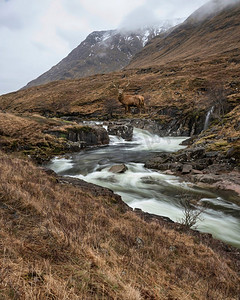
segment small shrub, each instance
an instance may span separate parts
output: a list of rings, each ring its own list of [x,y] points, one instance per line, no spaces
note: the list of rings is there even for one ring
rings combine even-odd
[[[194,208],[189,199],[184,199],[183,201],[182,199],[183,211],[183,217],[178,221],[182,224],[189,228],[191,228],[194,226],[196,229],[196,225],[198,221],[202,221],[202,214],[206,209],[205,207],[199,208]]]

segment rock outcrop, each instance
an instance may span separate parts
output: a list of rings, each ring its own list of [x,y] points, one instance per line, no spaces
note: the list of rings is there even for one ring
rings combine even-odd
[[[111,135],[115,135],[119,137],[121,137],[127,141],[131,141],[132,140],[133,132],[133,125],[129,124],[129,122],[114,122],[109,124],[107,129],[109,134]]]
[[[148,168],[157,169],[169,174],[176,174],[186,179],[186,180],[203,187],[211,187],[226,190],[231,190],[240,195],[240,180],[238,160],[230,158],[222,153],[217,151],[208,152],[205,148],[201,147],[188,148],[175,153],[160,153],[148,160],[144,165]]]
[[[51,131],[47,132],[59,138],[64,138],[68,141],[69,145],[71,151],[77,151],[84,148],[88,147],[95,146],[107,145],[109,142],[109,137],[107,132],[103,127],[97,126],[84,126],[74,127],[72,126],[63,130],[58,130],[58,129]]]

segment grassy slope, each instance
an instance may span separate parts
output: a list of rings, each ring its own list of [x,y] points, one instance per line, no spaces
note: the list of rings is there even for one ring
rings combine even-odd
[[[0,112],[0,149],[6,152],[14,152],[20,154],[28,155],[32,158],[40,163],[45,160],[49,160],[51,157],[71,151],[75,151],[77,150],[72,150],[74,145],[71,141],[67,140],[69,133],[77,134],[83,132],[92,132],[94,135],[95,129],[87,126],[80,125],[75,122],[66,121],[56,118],[48,118],[35,114],[29,114],[17,115],[10,113],[4,113]],[[53,135],[49,133],[57,133],[57,137]]]
[[[240,30],[240,3],[239,3],[224,10],[203,20],[199,21],[196,17],[196,13],[194,13],[182,24],[173,31],[165,38],[157,37],[150,42],[144,49],[135,56],[128,66],[128,68],[139,68],[159,65],[163,65],[167,63],[177,61],[196,60],[208,58],[221,57],[232,55],[233,59],[228,62],[239,61],[239,50],[240,42],[239,38]],[[202,13],[200,8],[198,14]]]
[[[83,79],[55,82],[21,91],[0,96],[0,109],[19,114],[33,112],[45,115],[75,115],[81,118],[107,118],[109,115],[108,110],[112,110],[115,118],[119,118],[124,117],[124,109],[118,104],[116,91],[112,85],[112,81],[121,83],[125,83],[130,79],[130,84],[128,88],[128,93],[138,93],[144,95],[148,112],[144,117],[155,119],[163,123],[176,118],[183,121],[186,125],[193,118],[201,118],[204,120],[206,113],[212,105],[218,105],[217,100],[210,91],[215,88],[224,89],[224,104],[227,108],[226,113],[230,112],[235,120],[239,120],[238,108],[240,101],[240,61],[228,64],[232,56],[226,55],[212,60],[208,58],[198,61],[189,61],[173,63],[160,67],[152,67],[126,71],[109,75],[98,75]],[[230,119],[226,118],[224,125],[228,130],[228,137],[239,135],[239,128],[233,125]],[[215,133],[215,136],[221,136],[221,125]],[[176,113],[171,112],[177,109]]]
[[[110,192],[101,193],[97,188],[92,189],[61,183],[53,176],[34,166],[31,162],[0,153],[0,209],[1,215],[0,224],[0,258],[1,262],[0,277],[0,299],[190,299],[238,299],[239,278],[237,274],[238,262],[222,256],[200,243],[198,239],[154,223],[146,223],[117,203],[119,199]]]

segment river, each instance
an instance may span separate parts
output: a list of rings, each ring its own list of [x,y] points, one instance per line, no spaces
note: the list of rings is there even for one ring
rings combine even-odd
[[[110,136],[110,142],[109,146],[81,151],[64,157],[56,157],[48,164],[48,168],[53,170],[60,175],[76,177],[101,186],[109,188],[121,196],[124,201],[132,208],[139,208],[147,212],[169,217],[174,221],[179,221],[183,216],[183,203],[184,199],[190,199],[193,201],[195,208],[206,206],[201,216],[196,225],[199,231],[211,233],[216,238],[240,248],[240,207],[230,201],[230,193],[222,193],[218,191],[204,189],[197,187],[190,183],[184,182],[181,178],[158,171],[145,168],[144,164],[148,158],[158,152],[174,152],[185,147],[179,144],[187,137],[161,137],[151,134],[147,131],[134,128],[133,141],[129,142],[115,136]],[[109,172],[109,168],[113,165],[123,163],[129,168],[124,174],[116,174]]]

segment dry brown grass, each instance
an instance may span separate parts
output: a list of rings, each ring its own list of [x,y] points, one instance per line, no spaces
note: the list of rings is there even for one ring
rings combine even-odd
[[[59,183],[56,177],[48,175],[42,170],[34,166],[31,162],[11,157],[1,153],[0,160],[0,261],[1,265],[0,274],[0,299],[7,299],[194,299],[238,299],[239,293],[239,278],[237,274],[236,263],[221,256],[184,233],[180,233],[156,223],[145,223],[130,211],[120,209],[117,198],[110,192],[100,193],[97,188],[84,188]]]
[[[28,155],[38,162],[41,162],[45,160],[49,160],[51,157],[71,151],[71,142],[67,140],[69,132],[73,133],[90,132],[94,132],[94,128],[80,125],[76,123],[62,120],[55,118],[48,118],[38,115],[16,115],[9,113],[4,113],[0,112],[0,149],[6,152],[13,152]]]
[[[36,158],[38,157],[46,158],[50,155],[58,152],[64,149],[64,141],[56,138],[50,135],[45,133],[45,131],[56,126],[60,127],[60,126],[64,125],[59,121],[45,118],[37,115],[17,116],[13,114],[5,113],[0,112],[0,148],[3,150],[13,152],[22,152],[31,155]]]

